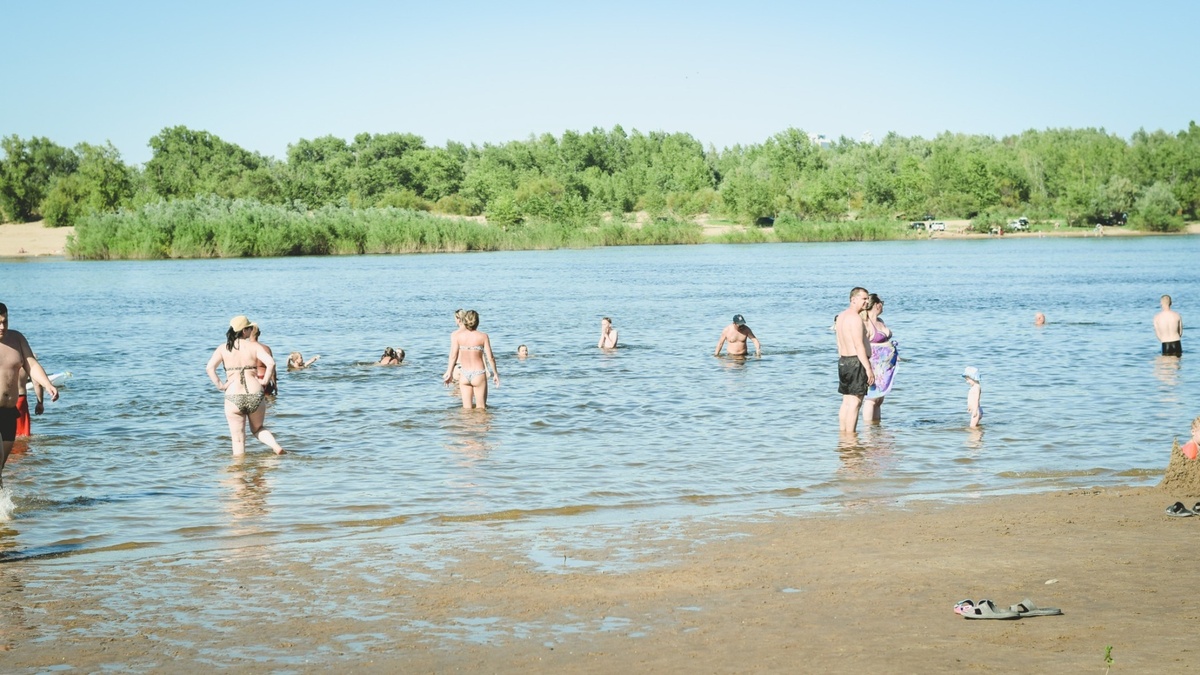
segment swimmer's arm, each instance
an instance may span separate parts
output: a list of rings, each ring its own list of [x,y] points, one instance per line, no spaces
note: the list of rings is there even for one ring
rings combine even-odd
[[[493,381],[497,387],[500,383],[500,379],[494,356],[490,342],[490,337],[485,335],[484,340],[485,354],[491,366],[493,375]]]
[[[51,401],[57,401],[59,396],[57,390],[50,381],[48,376],[43,368],[30,348],[27,341],[21,335],[21,349],[24,359],[24,367],[30,378],[35,383],[35,387],[40,384],[47,391],[51,393]]]
[[[448,366],[443,378],[444,384],[449,384],[452,380],[454,367],[457,360],[458,350],[457,335],[453,333],[451,335],[451,341]]]
[[[303,367],[306,368],[310,366],[322,357],[320,355],[316,355],[303,364]]]
[[[759,341],[754,334],[752,330],[747,327],[747,337],[753,344],[755,348],[755,353],[756,357],[761,357],[761,346]]]
[[[219,390],[224,391],[225,388],[220,381],[216,373],[216,367],[221,361],[221,350],[219,346],[213,353],[206,367],[206,372],[213,383]]]
[[[863,332],[859,339],[854,341],[856,354],[866,373],[867,377],[867,383],[869,386],[874,384],[874,370],[870,362],[866,344],[867,337],[865,324],[863,324]]]
[[[270,352],[260,346],[257,357],[266,367],[263,378],[259,378],[260,385],[264,387],[268,386],[275,377],[276,364]]]
[[[723,347],[727,340],[726,335],[724,330],[723,330],[720,337],[713,355],[716,356],[720,356],[721,351]]]
[[[619,338],[618,331],[614,328],[610,329],[611,339],[611,347],[615,349],[618,345],[618,336]]]

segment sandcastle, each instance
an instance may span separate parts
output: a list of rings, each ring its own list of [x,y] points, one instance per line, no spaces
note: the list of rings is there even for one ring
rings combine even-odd
[[[1190,460],[1183,453],[1177,438],[1173,443],[1170,453],[1170,458],[1168,466],[1158,488],[1168,491],[1175,497],[1200,497],[1200,460]]]

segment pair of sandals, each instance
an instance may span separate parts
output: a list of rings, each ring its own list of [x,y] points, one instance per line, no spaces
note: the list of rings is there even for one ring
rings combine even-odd
[[[1177,502],[1166,508],[1166,514],[1175,517],[1186,517],[1194,515],[1200,515],[1200,502],[1197,502],[1192,509],[1188,509],[1182,502]]]
[[[1048,607],[1044,608],[1036,606],[1030,599],[1027,598],[1020,603],[1013,605],[1007,610],[996,607],[992,601],[986,599],[975,602],[969,600],[962,600],[954,606],[954,611],[967,619],[1016,619],[1027,617],[1062,615],[1061,609]]]

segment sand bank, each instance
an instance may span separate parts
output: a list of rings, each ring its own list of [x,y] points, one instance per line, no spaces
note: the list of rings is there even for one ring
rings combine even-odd
[[[42,221],[30,223],[17,223],[0,225],[0,257],[20,257],[64,255],[66,241],[68,236],[74,233],[74,227],[52,228],[45,227]]]
[[[651,524],[618,530],[582,527],[534,531],[520,538],[483,525],[473,534],[447,534],[443,542],[416,552],[402,544],[356,539],[330,555],[321,543],[279,548],[264,533],[261,546],[84,565],[43,560],[0,564],[1,662],[8,671],[69,665],[78,669],[195,670],[217,666],[262,670],[277,668],[309,672],[348,667],[384,672],[1104,672],[1105,646],[1113,646],[1114,672],[1179,672],[1200,665],[1191,627],[1200,616],[1192,589],[1200,517],[1169,518],[1163,509],[1177,499],[1193,499],[1157,487],[987,498],[903,508],[860,502],[838,515],[768,514],[754,522]],[[1001,621],[968,621],[951,612],[957,600],[987,598],[1006,606],[1028,597],[1040,605],[1062,607],[1065,616]]]

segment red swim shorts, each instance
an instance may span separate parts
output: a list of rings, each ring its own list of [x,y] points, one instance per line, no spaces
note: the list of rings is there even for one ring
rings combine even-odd
[[[16,433],[16,437],[26,437],[30,435],[31,431],[31,421],[28,403],[28,396],[22,395],[17,398],[16,410],[17,408]]]

